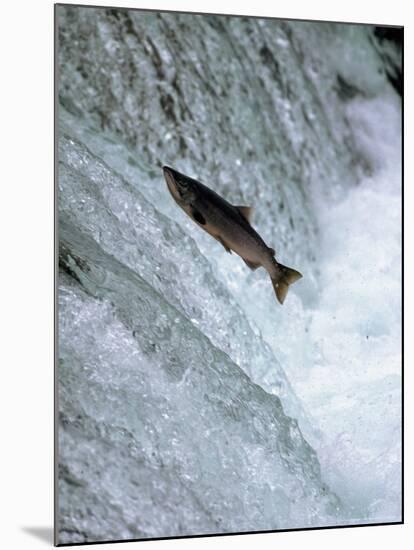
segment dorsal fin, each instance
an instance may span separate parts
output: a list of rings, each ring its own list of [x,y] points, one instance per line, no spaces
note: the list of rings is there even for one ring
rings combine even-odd
[[[253,207],[245,206],[236,206],[236,207],[246,220],[250,223],[252,215],[253,215]]]

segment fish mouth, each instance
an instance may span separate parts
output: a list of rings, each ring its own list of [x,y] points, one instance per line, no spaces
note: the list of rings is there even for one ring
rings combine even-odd
[[[168,189],[176,203],[182,206],[185,201],[183,195],[183,191],[180,185],[179,180],[176,175],[179,175],[179,172],[168,166],[163,166],[164,177],[167,184]]]
[[[167,186],[174,200],[179,201],[181,198],[181,194],[180,194],[178,185],[175,177],[174,174],[175,171],[171,168],[167,166],[163,166],[163,171],[165,180],[167,184]]]

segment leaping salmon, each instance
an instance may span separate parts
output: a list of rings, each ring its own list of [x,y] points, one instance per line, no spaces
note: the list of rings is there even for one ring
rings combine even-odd
[[[230,254],[232,250],[241,257],[250,269],[254,270],[262,266],[269,273],[276,296],[279,302],[283,304],[287,294],[289,286],[302,277],[301,273],[277,262],[274,249],[268,247],[260,236],[250,224],[252,208],[245,206],[234,206],[203,184],[165,165],[163,171],[168,188],[175,202],[203,229],[218,241]]]

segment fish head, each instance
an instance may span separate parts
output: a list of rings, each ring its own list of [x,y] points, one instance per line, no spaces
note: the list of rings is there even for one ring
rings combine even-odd
[[[197,182],[185,175],[165,165],[163,169],[165,179],[169,190],[173,198],[180,206],[189,205],[194,201],[197,195]]]

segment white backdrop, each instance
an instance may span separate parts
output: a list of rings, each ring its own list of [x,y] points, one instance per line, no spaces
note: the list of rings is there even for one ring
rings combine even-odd
[[[0,367],[3,377],[0,386],[1,425],[0,480],[0,544],[2,548],[23,550],[50,547],[53,516],[53,186],[53,4],[50,0],[12,1],[2,6],[0,20],[0,110],[1,137],[0,224],[1,276],[0,293]],[[174,0],[140,1],[134,0],[89,2],[84,0],[85,4],[211,12],[405,25],[406,98],[413,98],[411,32],[414,27],[407,3],[401,0],[379,4],[350,0],[344,2],[304,1],[294,0],[276,5],[265,0]],[[130,543],[129,548],[173,549],[183,548],[234,549],[255,547],[259,549],[277,548],[367,548],[409,547],[409,532],[414,535],[411,499],[406,493],[406,526],[354,528],[319,531],[136,543]],[[413,180],[412,157],[413,131],[406,134],[406,258],[406,281],[414,280],[412,245],[413,224],[412,219],[413,189],[407,183]],[[406,388],[413,387],[412,366],[413,337],[409,338],[413,323],[413,308],[406,307],[406,351],[405,368]],[[406,487],[414,486],[409,464],[414,464],[412,437],[406,437]],[[406,391],[406,419],[414,417],[411,393]],[[406,304],[414,304],[412,285],[406,284]],[[406,99],[406,120],[413,120],[412,103]],[[110,548],[127,548],[119,544]]]

